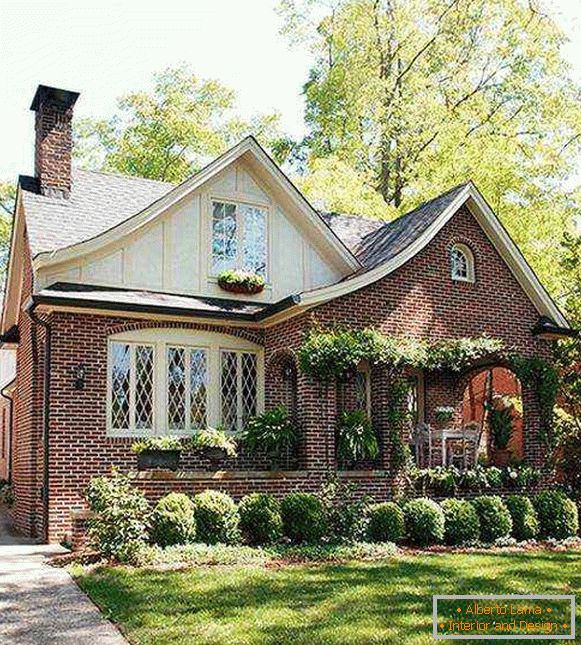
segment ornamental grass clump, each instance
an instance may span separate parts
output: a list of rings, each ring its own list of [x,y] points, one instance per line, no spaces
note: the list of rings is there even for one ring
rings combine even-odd
[[[262,493],[253,493],[242,498],[239,504],[240,528],[243,538],[250,545],[262,545],[271,544],[279,540],[282,535],[282,528],[281,505],[275,498],[270,495]]]
[[[405,537],[405,520],[403,511],[395,502],[383,502],[385,503],[374,504],[368,508],[368,524],[367,531],[368,537],[371,542],[389,542],[398,543]]]
[[[540,536],[544,538],[565,539],[577,535],[579,528],[578,510],[574,502],[565,495],[562,491],[556,490],[539,492],[533,499],[533,503],[538,515],[540,527]]]
[[[412,543],[419,546],[426,546],[440,543],[444,540],[445,522],[444,513],[439,505],[435,501],[425,498],[417,498],[406,503],[403,508],[407,536]]]
[[[159,500],[154,509],[151,518],[151,538],[154,543],[162,547],[187,544],[195,541],[196,535],[196,527],[194,515],[194,506],[192,500],[186,495],[182,493],[170,493]]]
[[[197,494],[193,499],[197,538],[207,544],[221,543],[226,544],[234,544],[238,542],[240,537],[239,528],[239,514],[234,500],[227,494],[213,490],[206,490],[201,493]]]
[[[480,526],[481,538],[484,542],[491,543],[499,539],[503,539],[509,537],[512,529],[512,521],[511,516],[506,506],[500,497],[496,496],[480,496],[471,501],[480,520]]]
[[[480,521],[477,513],[473,505],[468,501],[451,498],[441,502],[441,507],[443,511],[445,519],[445,542],[449,545],[464,545],[476,543],[480,538]]]
[[[508,509],[512,519],[512,536],[519,541],[535,539],[539,532],[539,525],[538,516],[532,503],[528,497],[521,495],[513,495],[505,498],[505,503]]]

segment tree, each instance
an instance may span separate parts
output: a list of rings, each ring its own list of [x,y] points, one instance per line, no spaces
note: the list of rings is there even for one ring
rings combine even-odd
[[[276,153],[286,153],[286,142],[278,135],[278,114],[257,116],[246,122],[234,113],[235,93],[217,81],[200,79],[185,64],[175,68],[169,68],[154,76],[153,92],[132,92],[118,100],[118,112],[108,120],[86,119],[75,122],[75,156],[86,166],[131,175],[172,182],[180,182],[248,134],[252,133]]]
[[[10,182],[0,182],[0,283],[3,291],[9,251],[10,240],[12,225],[12,220],[16,191],[14,184]]]
[[[336,0],[323,4],[314,0],[282,0],[280,7],[286,33],[294,39],[311,45],[314,59],[304,90],[309,134],[303,142],[307,161],[300,170],[307,173],[328,157],[350,168],[366,188],[353,191],[354,197],[370,188],[379,193],[387,207],[402,212],[468,178],[473,179],[554,295],[562,295],[564,270],[554,271],[559,264],[558,242],[563,230],[572,230],[573,214],[580,211],[580,191],[568,181],[581,145],[581,90],[570,79],[560,50],[565,40],[557,25],[531,0]],[[326,202],[335,202],[337,190],[343,190],[339,163],[333,180],[327,180]],[[315,188],[306,181],[307,193]]]

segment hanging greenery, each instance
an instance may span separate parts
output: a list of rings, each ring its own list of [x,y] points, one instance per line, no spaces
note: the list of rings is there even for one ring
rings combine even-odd
[[[436,370],[448,370],[459,372],[468,367],[475,361],[487,356],[502,354],[505,347],[502,340],[485,336],[474,338],[448,339],[433,342],[407,337],[388,336],[372,328],[361,330],[338,329],[315,329],[310,332],[298,352],[299,364],[302,371],[317,380],[324,381],[343,378],[351,370],[355,369],[362,360],[367,360],[371,364],[383,364],[398,367],[408,366]]]
[[[513,370],[522,384],[533,389],[538,402],[541,422],[539,433],[540,438],[551,451],[555,448],[556,440],[554,429],[554,412],[557,395],[560,387],[560,380],[558,372],[552,365],[542,358],[534,356],[528,357],[513,355],[511,359]]]

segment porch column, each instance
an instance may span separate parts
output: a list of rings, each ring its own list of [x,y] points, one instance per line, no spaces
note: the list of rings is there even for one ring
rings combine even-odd
[[[319,470],[335,469],[335,433],[337,410],[335,382],[323,383],[313,380],[300,371],[297,382],[298,418],[302,436],[301,447],[301,466],[308,470]]]
[[[385,366],[378,365],[372,367],[371,374],[371,415],[373,426],[378,435],[380,446],[380,468],[386,470],[390,470],[391,466],[391,447],[389,421],[389,387],[390,383],[389,372]]]
[[[523,450],[525,458],[530,464],[536,467],[541,467],[545,465],[549,456],[549,451],[539,437],[539,432],[542,426],[541,414],[538,402],[537,394],[533,388],[521,383],[521,391],[523,410],[523,423],[524,427],[523,438]]]

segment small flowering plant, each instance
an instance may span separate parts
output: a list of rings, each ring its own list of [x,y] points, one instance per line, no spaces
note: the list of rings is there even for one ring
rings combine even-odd
[[[451,406],[440,406],[435,408],[434,413],[435,420],[439,423],[446,423],[450,421],[453,417],[455,410],[455,408]]]
[[[262,276],[247,270],[239,269],[232,269],[221,272],[218,277],[218,285],[224,290],[236,293],[254,294],[259,293],[264,289],[265,281]]]
[[[237,443],[234,437],[226,432],[223,427],[214,428],[208,427],[198,431],[192,436],[191,444],[193,448],[203,452],[209,450],[216,449],[224,453],[226,457],[235,458],[237,455]]]

